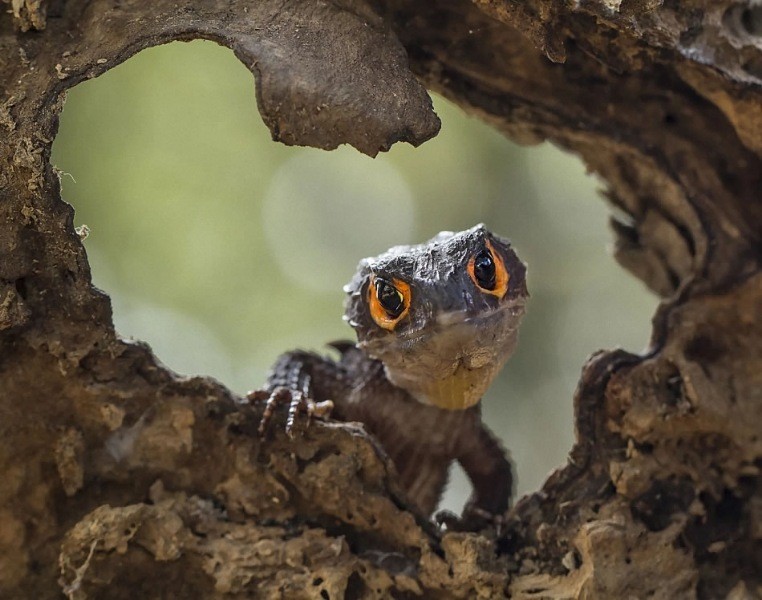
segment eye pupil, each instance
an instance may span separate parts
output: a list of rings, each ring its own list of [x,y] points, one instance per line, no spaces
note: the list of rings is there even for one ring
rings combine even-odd
[[[473,267],[474,275],[479,286],[487,290],[494,290],[496,286],[496,270],[494,261],[492,255],[488,250],[484,249],[475,257]]]
[[[376,278],[374,283],[376,288],[376,295],[381,305],[390,317],[395,318],[399,316],[403,311],[405,307],[403,294],[395,287],[388,282],[380,278]]]

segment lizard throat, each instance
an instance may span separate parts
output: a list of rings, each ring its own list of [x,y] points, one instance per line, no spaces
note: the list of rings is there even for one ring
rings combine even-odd
[[[419,402],[446,410],[463,410],[477,404],[514,350],[517,342],[518,327],[524,312],[522,302],[514,302],[488,313],[466,319],[451,316],[439,320],[437,325],[415,335],[359,344],[369,354],[383,363],[387,377],[391,383],[405,390]]]
[[[477,404],[486,391],[495,375],[502,365],[499,365],[496,369],[488,367],[477,369],[460,368],[451,376],[440,379],[426,379],[420,382],[414,391],[408,390],[415,399],[424,404],[431,405],[446,410],[464,410]],[[394,376],[387,371],[387,376],[397,387],[403,387],[406,382],[401,385],[394,381]]]

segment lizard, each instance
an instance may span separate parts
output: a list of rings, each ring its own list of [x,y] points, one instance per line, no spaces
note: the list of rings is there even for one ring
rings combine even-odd
[[[346,287],[345,319],[356,331],[358,342],[339,342],[330,344],[341,353],[338,360],[305,351],[286,352],[276,361],[263,388],[249,393],[249,401],[266,403],[259,431],[263,436],[278,405],[290,404],[286,430],[291,436],[298,413],[361,422],[391,459],[409,502],[427,518],[436,508],[446,486],[450,463],[458,461],[471,481],[473,492],[463,511],[462,521],[481,522],[497,519],[509,509],[513,483],[513,467],[501,443],[481,420],[480,399],[515,349],[527,298],[526,269],[507,240],[494,235],[481,224],[461,232],[442,232],[423,244],[393,247],[379,256],[363,259]]]

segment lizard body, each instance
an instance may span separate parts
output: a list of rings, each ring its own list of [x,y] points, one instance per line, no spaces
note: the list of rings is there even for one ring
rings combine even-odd
[[[525,268],[508,243],[479,225],[461,233],[444,232],[422,245],[394,247],[380,256],[362,260],[357,272],[345,289],[348,294],[345,319],[356,329],[359,343],[341,342],[333,345],[341,354],[339,361],[301,350],[282,355],[273,368],[264,389],[249,394],[251,400],[269,399],[263,422],[263,431],[276,404],[290,401],[289,429],[298,411],[328,413],[340,420],[362,422],[393,461],[409,501],[425,516],[433,513],[445,487],[450,463],[459,461],[474,487],[465,513],[498,516],[508,509],[513,481],[511,464],[500,442],[481,421],[479,399],[515,348],[518,328],[526,299]]]

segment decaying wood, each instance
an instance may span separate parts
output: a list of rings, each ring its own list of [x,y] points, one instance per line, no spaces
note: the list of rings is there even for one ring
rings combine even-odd
[[[0,567],[0,596],[12,598],[259,597],[318,598],[406,596],[556,598],[752,598],[762,595],[762,10],[756,2],[694,0],[682,2],[451,0],[422,1],[174,1],[12,1],[0,19]],[[473,534],[444,534],[407,512],[385,458],[359,427],[337,424],[316,425],[295,443],[278,434],[262,444],[254,434],[259,413],[210,380],[178,378],[155,361],[148,347],[115,337],[108,298],[91,286],[89,267],[49,158],[65,91],[153,44],[204,37],[229,46],[256,76],[259,109],[277,141],[331,148],[345,142],[372,156],[398,140],[418,144],[436,134],[439,124],[419,79],[520,142],[551,141],[576,153],[607,182],[606,195],[618,209],[613,224],[618,261],[662,296],[649,354],[599,353],[585,365],[575,399],[577,439],[568,464],[554,473],[540,491],[520,500],[497,539]]]

